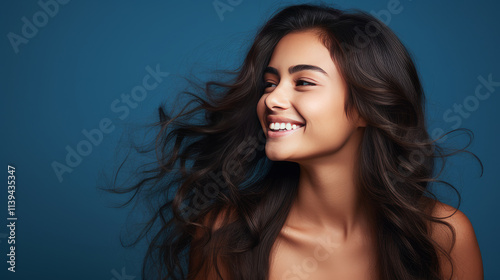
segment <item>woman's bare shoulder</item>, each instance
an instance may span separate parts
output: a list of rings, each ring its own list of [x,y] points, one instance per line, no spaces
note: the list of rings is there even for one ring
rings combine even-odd
[[[452,226],[455,232],[455,241],[453,244],[452,231],[446,226],[439,223],[434,223],[432,227],[432,231],[431,235],[433,240],[442,248],[450,254],[453,262],[453,279],[483,279],[483,273],[482,260],[478,243],[472,223],[466,215],[461,211],[445,203],[436,200],[432,212],[432,216],[439,218],[448,223]],[[448,261],[440,255],[444,276],[445,274],[447,280],[451,274],[451,268]]]
[[[454,228],[456,236],[456,242],[459,242],[458,238],[469,237],[470,240],[471,235],[474,235],[474,230],[472,224],[467,216],[461,211],[445,203],[435,200],[432,201],[435,203],[431,210],[432,212],[432,216],[448,223]],[[452,244],[451,236],[452,238],[450,229],[446,226],[442,224],[438,223],[434,223],[432,227],[432,233],[433,235],[441,245],[447,245],[446,248],[450,248]]]

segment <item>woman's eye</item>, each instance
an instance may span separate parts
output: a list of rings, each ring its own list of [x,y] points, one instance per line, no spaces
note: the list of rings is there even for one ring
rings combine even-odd
[[[275,86],[273,87],[277,86],[273,83],[271,82],[265,82],[265,88],[271,87]]]
[[[296,82],[297,86],[312,86],[316,85],[314,83],[303,80],[299,80]]]

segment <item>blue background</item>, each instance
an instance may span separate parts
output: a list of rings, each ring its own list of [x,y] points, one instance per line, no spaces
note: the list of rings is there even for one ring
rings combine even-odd
[[[16,166],[16,273],[7,272],[7,228],[0,225],[0,279],[139,279],[143,248],[122,249],[118,238],[128,221],[127,210],[111,209],[113,199],[95,189],[99,171],[113,162],[113,154],[124,128],[151,122],[161,101],[171,102],[185,84],[183,78],[193,71],[202,80],[213,69],[235,68],[240,64],[256,30],[276,9],[299,1],[244,1],[219,16],[211,1],[70,1],[59,9],[26,44],[19,44],[17,54],[8,38],[9,31],[22,36],[23,16],[33,23],[33,15],[42,10],[37,1],[6,1],[1,3],[1,111],[1,164],[5,181],[8,164]],[[441,129],[448,131],[457,126],[472,129],[476,136],[471,149],[484,163],[484,177],[479,177],[479,166],[469,157],[453,157],[446,177],[462,192],[463,202],[460,208],[473,223],[482,253],[486,279],[500,279],[498,233],[500,229],[498,219],[499,183],[495,174],[500,168],[498,145],[500,141],[499,124],[500,87],[496,87],[486,100],[481,100],[466,117],[453,113],[454,121],[446,120],[442,115],[454,105],[472,101],[480,76],[500,82],[500,71],[498,1],[420,1],[400,0],[400,12],[392,14],[388,23],[413,54],[427,95],[430,130]],[[52,167],[54,160],[64,164],[68,146],[75,148],[85,137],[81,131],[96,129],[103,118],[110,118],[114,127],[71,172],[63,174],[63,181],[59,181]],[[157,67],[169,75],[125,116],[111,109],[111,104],[142,83],[147,67]],[[387,10],[388,1],[345,0],[332,2],[340,8],[357,8],[367,11]],[[7,188],[5,184],[0,190],[3,225],[6,221]],[[443,199],[452,201],[452,192],[442,191]]]

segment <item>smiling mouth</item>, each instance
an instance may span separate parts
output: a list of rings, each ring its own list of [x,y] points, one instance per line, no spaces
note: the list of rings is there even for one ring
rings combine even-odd
[[[283,123],[276,122],[274,123],[270,123],[268,126],[269,130],[274,132],[285,131],[292,131],[300,128],[306,125],[301,124],[295,124],[287,123],[281,122]]]
[[[297,125],[298,124],[291,125],[290,123],[286,124],[284,124],[286,128],[281,128],[283,123],[273,123],[268,125],[267,136],[270,139],[274,139],[288,136],[295,133],[305,126],[306,125],[301,124]],[[271,128],[271,124],[272,126],[274,128]]]

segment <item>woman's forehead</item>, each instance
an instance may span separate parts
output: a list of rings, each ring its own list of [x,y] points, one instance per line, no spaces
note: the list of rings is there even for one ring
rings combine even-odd
[[[282,75],[286,73],[290,73],[292,69],[298,65],[310,65],[322,69],[329,76],[336,72],[335,64],[331,58],[330,52],[324,45],[315,31],[302,31],[300,32],[296,32],[285,35],[277,44],[272,54],[268,67],[274,68]],[[307,70],[313,70],[312,68]]]

